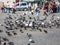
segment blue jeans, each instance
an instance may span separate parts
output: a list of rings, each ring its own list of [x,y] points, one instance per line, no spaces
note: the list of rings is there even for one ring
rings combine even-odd
[[[6,8],[6,12],[9,13],[10,13],[10,8]]]
[[[36,15],[36,19],[39,20],[39,13],[37,11]]]
[[[58,12],[60,12],[60,7],[58,7]]]

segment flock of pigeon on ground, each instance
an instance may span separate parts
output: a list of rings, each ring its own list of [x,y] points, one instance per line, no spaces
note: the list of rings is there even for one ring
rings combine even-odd
[[[52,17],[51,17],[50,22],[47,22],[47,21],[45,22],[45,20],[47,19],[47,17],[44,19],[43,20],[36,20],[36,18],[35,17],[33,18],[32,17],[29,17],[29,20],[26,20],[26,17],[21,15],[20,16],[17,20],[15,16],[14,19],[12,17],[10,14],[9,16],[4,19],[4,23],[6,25],[0,24],[0,26],[4,26],[6,28],[7,31],[6,31],[6,33],[8,36],[12,36],[12,34],[9,32],[9,30],[13,30],[12,32],[14,35],[17,35],[17,33],[14,30],[16,29],[16,30],[20,28],[20,31],[21,33],[24,33],[24,30],[29,30],[27,28],[30,28],[32,32],[32,30],[35,30],[36,29],[36,30],[39,30],[40,32],[42,32],[42,29],[41,28],[53,28],[53,27],[60,28],[60,18],[58,16],[57,19],[54,19],[54,17],[55,15],[52,15]],[[26,34],[28,36],[30,43],[27,44],[27,45],[30,45],[30,43],[35,43],[35,41],[30,38],[32,37],[32,34],[29,34],[29,33]],[[0,39],[2,38],[4,41],[10,41],[7,38],[4,38],[4,37],[0,37]],[[14,45],[14,43],[13,42],[9,42],[9,45]],[[48,32],[47,30],[43,30],[47,34]],[[3,30],[0,30],[0,33],[2,33],[3,32]],[[34,13],[32,13],[32,16]],[[1,40],[0,40],[0,43],[1,43]],[[6,43],[3,44],[6,45]],[[25,13],[24,15],[26,15]],[[24,30],[22,30],[24,28]],[[14,20],[14,21],[13,21]],[[33,21],[32,20],[33,20]]]

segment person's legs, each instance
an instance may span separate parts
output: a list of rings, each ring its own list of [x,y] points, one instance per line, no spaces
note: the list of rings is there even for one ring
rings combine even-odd
[[[44,12],[44,15],[48,16],[47,12]]]
[[[57,8],[55,7],[53,10],[54,14],[55,13],[57,12]]]
[[[4,11],[5,14],[5,7],[3,11]]]
[[[9,7],[9,12],[10,14],[10,10],[11,10]]]
[[[60,9],[59,7],[59,11],[60,13]]]
[[[58,13],[59,11],[59,6],[57,9]]]
[[[7,7],[7,13],[9,13],[9,9]]]
[[[14,8],[12,13],[15,13],[16,10]]]
[[[8,13],[10,13],[10,8],[8,8]]]
[[[53,12],[54,12],[53,8],[51,8]]]
[[[3,13],[4,11],[4,7],[2,11]]]
[[[2,12],[3,14],[3,8],[1,8]]]
[[[10,13],[10,9],[8,7],[7,9],[7,13]]]
[[[8,8],[6,8],[6,13],[8,13]]]

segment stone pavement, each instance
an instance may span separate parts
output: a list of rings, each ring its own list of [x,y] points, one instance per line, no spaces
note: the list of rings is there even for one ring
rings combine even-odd
[[[9,40],[10,41],[14,42],[15,45],[27,45],[28,43],[29,38],[27,37],[27,33],[32,34],[32,38],[35,42],[36,43],[31,43],[31,45],[60,45],[60,28],[56,28],[54,27],[50,29],[51,28],[43,28],[41,33],[39,30],[30,31],[31,29],[24,30],[23,28],[24,33],[21,33],[20,30],[21,29],[13,30],[17,32],[17,35],[13,35],[13,34],[14,33],[10,33],[12,34],[12,36],[10,36],[6,35],[5,31],[7,30],[2,26],[0,26],[0,29],[4,31],[1,33],[0,32],[0,36],[5,37],[7,37]],[[3,24],[5,23],[3,23],[6,16],[7,18],[8,16],[8,15],[4,13],[0,13],[0,23]],[[12,14],[11,13],[12,17],[17,16],[18,19],[19,15],[21,15],[25,12],[16,12],[17,14]],[[46,21],[49,21],[51,19],[51,15],[54,15],[52,14],[48,16]],[[54,13],[55,17],[59,16],[60,18],[60,13]],[[30,16],[33,18],[35,15],[36,14],[32,15],[28,13],[26,16],[28,18],[27,16],[29,15]],[[44,31],[44,29],[48,31],[47,35],[46,33],[44,33],[43,29]],[[40,18],[43,14],[43,12],[40,12]],[[18,14],[18,16],[16,15]],[[13,31],[9,31],[11,32]],[[10,15],[10,14],[9,13],[9,15]],[[7,45],[8,45],[8,44],[7,43]]]

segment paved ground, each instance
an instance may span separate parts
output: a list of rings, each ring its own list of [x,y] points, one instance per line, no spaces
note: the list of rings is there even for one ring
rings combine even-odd
[[[28,38],[26,34],[28,32],[30,34],[32,34],[32,38],[35,42],[36,43],[31,43],[31,45],[60,45],[60,28],[56,28],[54,27],[50,29],[51,28],[47,28],[45,29],[49,32],[47,33],[48,34],[44,33],[43,29],[44,30],[43,28],[42,31],[41,33],[39,30],[34,31],[30,31],[30,29],[24,30],[23,28],[24,33],[20,33],[20,30],[19,32],[20,29],[14,31],[18,32],[16,33],[18,34],[14,36],[12,33],[13,36],[10,36],[6,35],[5,31],[7,30],[3,27],[1,25],[0,28],[1,29],[4,31],[1,33],[0,32],[0,36],[6,37],[10,40],[8,41],[11,41],[15,43],[15,45],[27,45],[29,39]],[[3,24],[5,23],[3,23],[6,16],[9,16],[7,14],[3,13],[0,12],[0,23]],[[22,15],[23,12],[16,12],[17,14],[12,14],[12,18],[13,16],[17,16],[18,19],[19,15]],[[49,21],[49,20],[53,14],[52,14],[47,17],[47,21]],[[60,13],[55,13],[56,17],[59,16],[60,18]],[[36,14],[32,15],[28,13],[27,15],[28,15],[32,17],[36,16],[34,15]],[[42,11],[40,14],[40,17],[42,17],[43,13]],[[27,16],[25,17],[29,18]],[[18,14],[18,16],[16,15]]]

